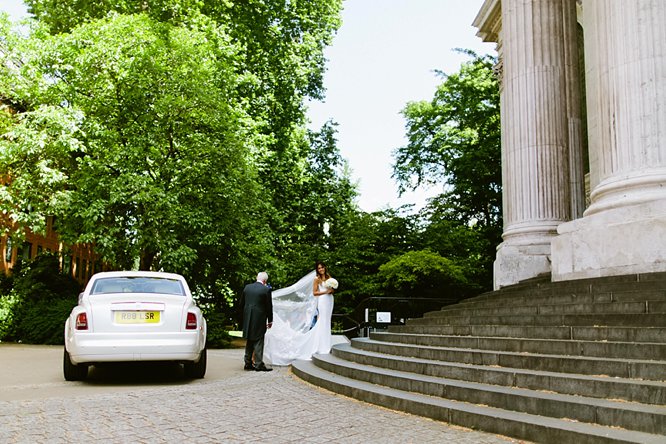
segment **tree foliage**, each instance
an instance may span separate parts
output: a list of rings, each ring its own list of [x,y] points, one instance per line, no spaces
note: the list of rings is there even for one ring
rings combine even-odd
[[[394,176],[402,189],[415,188],[426,183],[443,183],[443,194],[437,200],[444,201],[455,217],[466,222],[474,221],[482,225],[495,225],[501,216],[500,124],[499,117],[499,89],[493,70],[496,59],[490,56],[478,56],[469,50],[465,52],[474,58],[463,64],[459,72],[449,75],[440,74],[444,79],[431,101],[410,102],[402,112],[407,120],[408,145],[395,151]]]
[[[63,325],[72,308],[76,303],[78,291],[78,283],[70,276],[63,275],[59,269],[58,259],[55,255],[43,254],[33,261],[22,264],[16,267],[11,288],[6,294],[0,290],[0,315],[3,325],[0,329],[0,340],[13,341],[36,344],[63,344]]]
[[[341,0],[246,0],[242,2],[227,0],[159,0],[148,2],[141,0],[98,0],[94,2],[79,0],[26,0],[29,11],[54,34],[69,32],[79,25],[106,17],[109,13],[130,14],[146,14],[156,21],[177,25],[190,23],[204,17],[225,30],[239,49],[238,72],[252,74],[258,82],[243,87],[241,93],[246,99],[255,119],[260,116],[266,121],[265,132],[271,134],[277,144],[286,147],[295,123],[303,121],[303,97],[319,98],[323,97],[324,48],[330,44],[334,33],[340,25]]]
[[[275,276],[289,283],[297,267],[284,265],[303,245],[322,246],[326,241],[321,228],[334,223],[341,213],[331,209],[352,207],[355,192],[335,145],[333,124],[314,134],[305,129],[304,98],[322,97],[323,51],[339,25],[340,0],[297,1],[257,0],[240,3],[209,1],[129,1],[27,0],[27,5],[38,21],[26,37],[1,21],[0,95],[16,114],[2,114],[0,148],[0,169],[12,179],[0,185],[0,209],[16,223],[13,228],[44,232],[45,215],[56,215],[56,229],[67,243],[90,242],[112,268],[163,269],[182,273],[192,280],[204,303],[228,304],[236,291],[260,269],[277,269]]]
[[[442,184],[442,193],[431,201],[421,215],[427,220],[425,233],[426,245],[446,257],[456,258],[465,261],[470,274],[477,277],[471,281],[482,282],[485,288],[490,286],[495,248],[500,241],[502,227],[501,212],[501,187],[499,89],[493,70],[496,59],[490,56],[478,56],[470,51],[465,51],[472,59],[462,65],[459,72],[449,75],[441,74],[444,80],[435,93],[432,101],[410,102],[403,111],[407,121],[408,144],[395,152],[394,176],[398,182],[401,190],[414,189],[425,184]]]
[[[467,282],[462,268],[451,260],[443,257],[436,253],[429,250],[421,250],[417,251],[410,251],[395,257],[379,267],[380,286],[395,294],[410,295],[417,297],[428,297],[432,298],[450,296],[460,298],[462,289],[466,288]]]
[[[406,107],[408,145],[395,151],[394,175],[401,191],[431,183],[443,184],[442,193],[419,214],[409,214],[408,207],[365,214],[355,206],[356,187],[336,144],[336,124],[330,121],[317,131],[306,130],[304,99],[323,97],[324,49],[340,24],[341,0],[249,0],[242,2],[210,0],[96,0],[25,0],[37,20],[25,35],[0,18],[0,98],[7,111],[0,115],[0,211],[12,221],[12,228],[44,232],[45,215],[56,216],[56,229],[67,243],[90,242],[113,268],[164,269],[186,275],[222,344],[230,307],[239,290],[261,270],[268,270],[274,287],[288,286],[312,269],[315,260],[324,260],[342,285],[336,295],[336,311],[348,311],[370,296],[440,296],[442,292],[470,293],[489,285],[494,248],[501,234],[498,89],[492,73],[493,57],[470,54],[472,60],[444,79],[431,101],[410,103]]]
[[[71,33],[46,38],[35,57],[22,65],[19,79],[38,88],[32,88],[34,107],[21,115],[18,123],[2,143],[3,153],[0,162],[13,180],[4,188],[11,198],[2,200],[3,208],[20,221],[35,229],[47,215],[57,215],[59,233],[68,243],[93,242],[104,260],[116,267],[131,268],[138,257],[141,269],[162,268],[188,272],[201,248],[228,243],[232,231],[244,229],[244,219],[238,214],[251,212],[255,187],[249,154],[252,137],[233,89],[240,80],[229,67],[234,61],[233,50],[221,44],[226,36],[155,22],[145,15],[117,16],[80,26]]]
[[[308,156],[305,160],[298,184],[292,183],[290,187],[283,187],[279,196],[286,210],[280,223],[285,229],[280,231],[283,246],[280,258],[287,268],[287,275],[292,278],[303,275],[312,268],[316,260],[330,260],[332,251],[336,250],[336,235],[346,223],[347,219],[358,210],[353,202],[357,194],[355,185],[352,183],[346,161],[340,155],[336,143],[336,125],[329,121],[317,132],[309,131],[306,148],[310,146]]]
[[[342,223],[331,234],[331,250],[327,255],[326,260],[332,274],[338,278],[341,285],[336,293],[336,306],[342,311],[349,312],[356,308],[358,304],[371,297],[399,295],[381,286],[380,267],[394,258],[419,247],[419,237],[418,216],[404,214],[400,209],[388,209],[373,213],[357,212],[349,212]]]

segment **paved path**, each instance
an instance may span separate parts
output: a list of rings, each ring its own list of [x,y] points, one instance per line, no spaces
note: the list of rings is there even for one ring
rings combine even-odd
[[[65,382],[61,377],[61,347],[34,347],[21,354],[17,346],[0,345],[0,443],[265,443],[439,443],[502,444],[519,442],[505,437],[478,432],[382,408],[335,394],[306,383],[296,377],[285,367],[278,367],[272,372],[242,372],[242,349],[209,350],[209,371],[203,380],[183,381],[179,367],[127,367],[95,370],[87,382]],[[17,352],[22,359],[15,363]]]

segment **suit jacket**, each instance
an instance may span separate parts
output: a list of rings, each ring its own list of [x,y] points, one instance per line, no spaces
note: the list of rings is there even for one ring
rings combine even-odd
[[[246,285],[241,296],[240,305],[243,309],[243,338],[250,340],[257,340],[266,334],[266,324],[273,321],[272,298],[272,292],[270,288],[259,282]]]

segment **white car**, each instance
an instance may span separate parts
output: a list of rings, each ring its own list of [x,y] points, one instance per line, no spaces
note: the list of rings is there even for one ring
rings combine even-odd
[[[65,379],[69,381],[86,379],[89,366],[98,363],[140,361],[173,361],[183,363],[186,376],[190,378],[204,378],[207,358],[206,347],[207,325],[201,311],[195,304],[185,278],[177,274],[141,271],[123,271],[119,272],[103,272],[93,275],[65,323],[63,371]]]

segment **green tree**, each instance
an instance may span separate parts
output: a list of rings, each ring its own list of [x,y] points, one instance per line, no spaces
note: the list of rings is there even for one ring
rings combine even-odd
[[[344,208],[352,205],[353,193],[336,148],[332,125],[310,135],[305,129],[304,97],[322,98],[323,50],[340,24],[341,0],[294,1],[258,0],[235,4],[213,1],[129,1],[27,0],[28,7],[41,24],[27,40],[3,27],[0,72],[0,95],[18,114],[9,116],[1,125],[11,129],[0,142],[0,166],[10,171],[12,182],[0,188],[0,204],[19,226],[43,232],[44,215],[57,215],[57,228],[68,242],[92,241],[106,261],[119,268],[161,268],[183,273],[193,280],[200,298],[211,303],[232,301],[236,290],[260,268],[277,270],[280,279],[295,271],[293,258],[323,225],[336,225],[344,212],[319,211],[326,206]],[[325,158],[335,175],[315,182],[319,159]],[[327,199],[311,199],[314,188]],[[306,250],[308,268],[315,255]]]
[[[3,325],[0,329],[0,340],[39,344],[62,344],[64,322],[71,310],[76,305],[79,288],[78,282],[71,277],[60,273],[57,256],[50,254],[42,254],[32,261],[23,263],[15,268],[12,288],[7,295],[0,297],[0,317],[3,321]],[[11,313],[3,312],[6,308]]]
[[[343,224],[338,227],[331,235],[331,243],[333,247],[328,253],[326,260],[334,276],[338,278],[341,286],[336,293],[336,310],[350,312],[367,298],[381,296],[403,296],[386,290],[380,285],[382,278],[379,274],[380,267],[392,259],[418,247],[420,227],[418,225],[419,217],[412,215],[405,215],[401,209],[386,209],[386,210],[370,213],[356,211],[348,213]]]
[[[13,219],[39,232],[47,215],[57,215],[57,231],[69,243],[92,242],[105,261],[117,267],[131,268],[138,259],[140,269],[163,268],[188,274],[201,251],[223,249],[234,252],[233,242],[249,229],[246,214],[261,213],[251,153],[254,138],[251,123],[234,92],[241,80],[232,66],[236,61],[233,47],[218,29],[191,29],[157,22],[144,15],[115,16],[81,26],[69,34],[40,38],[41,49],[23,53],[25,61],[12,91],[32,102],[30,110],[21,114],[15,126],[0,143],[0,166],[13,180],[2,187],[0,205]]]
[[[402,191],[416,188],[425,184],[442,184],[443,190],[422,213],[428,227],[423,234],[429,240],[426,245],[446,257],[466,257],[468,273],[477,277],[484,288],[490,286],[495,247],[500,241],[502,223],[501,216],[501,187],[499,89],[493,70],[496,59],[490,56],[478,56],[470,51],[464,51],[473,59],[463,64],[459,72],[448,76],[443,74],[444,81],[438,88],[432,100],[409,103],[403,111],[407,121],[408,145],[395,151],[394,175]]]
[[[449,259],[443,257],[436,253],[429,250],[420,250],[407,252],[390,260],[379,267],[379,284],[390,294],[432,298],[450,298],[456,300],[462,297],[461,291],[468,285],[462,268]]]
[[[105,17],[112,12],[123,14],[147,14],[155,20],[179,25],[199,21],[204,17],[224,29],[238,49],[239,60],[236,66],[238,73],[252,76],[257,82],[242,85],[238,91],[247,101],[249,111],[254,119],[263,123],[260,129],[269,139],[276,151],[290,148],[295,132],[304,121],[304,98],[323,98],[324,48],[331,43],[334,34],[341,24],[340,15],[343,0],[313,0],[301,1],[265,0],[246,0],[242,2],[211,0],[156,0],[149,2],[142,0],[98,0],[94,2],[75,0],[26,0],[27,8],[54,34],[69,32],[80,24]],[[287,159],[268,157],[267,169],[272,170],[277,160]]]
[[[307,150],[307,156],[298,186],[292,183],[290,187],[292,194],[285,199],[286,194],[281,194],[284,201],[283,205],[289,205],[282,223],[286,230],[283,235],[289,239],[284,245],[283,261],[289,267],[291,279],[302,276],[305,270],[311,270],[316,260],[328,260],[335,247],[335,235],[346,222],[347,218],[357,210],[354,200],[357,194],[356,187],[352,182],[346,161],[341,157],[336,142],[336,125],[328,121],[318,132],[309,131],[307,144],[303,147]],[[284,192],[289,192],[286,186]]]
[[[252,132],[255,137],[252,150],[253,165],[262,198],[270,224],[267,231],[259,226],[252,239],[264,244],[273,242],[272,251],[288,250],[292,239],[299,240],[289,222],[295,208],[291,197],[303,199],[301,186],[307,181],[307,162],[318,147],[310,144],[305,128],[304,98],[323,98],[324,47],[330,44],[334,33],[340,25],[341,0],[317,0],[285,2],[281,0],[250,0],[243,2],[222,2],[215,0],[158,0],[147,3],[140,0],[101,0],[93,3],[76,0],[26,0],[29,10],[54,34],[70,32],[79,25],[106,17],[109,13],[130,14],[145,14],[158,22],[189,27],[211,26],[218,33],[224,33],[229,39],[216,41],[223,46],[233,46],[236,57],[233,68],[238,76],[246,80],[235,84],[235,92],[252,124]],[[252,272],[258,267],[276,266],[273,254],[245,256],[252,258],[246,262]],[[209,256],[220,256],[214,250]]]

